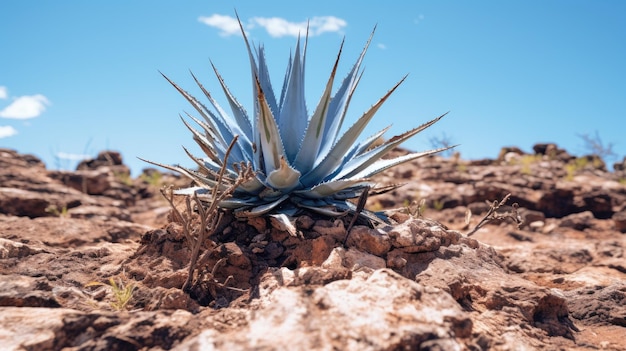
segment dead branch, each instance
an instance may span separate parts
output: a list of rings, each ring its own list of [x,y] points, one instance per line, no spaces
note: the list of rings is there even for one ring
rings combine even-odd
[[[235,136],[225,154],[223,163],[215,183],[211,190],[209,201],[200,198],[197,193],[187,196],[185,200],[185,213],[181,213],[176,207],[173,200],[173,193],[170,188],[168,193],[164,190],[161,191],[173,209],[173,217],[182,224],[183,231],[188,244],[191,249],[191,255],[187,278],[182,288],[185,291],[190,291],[195,274],[197,262],[202,246],[210,236],[214,234],[223,216],[223,212],[219,208],[220,203],[230,197],[241,184],[251,179],[255,174],[250,164],[241,163],[237,164],[233,164],[233,168],[237,173],[237,178],[232,182],[224,176],[228,163],[229,156],[237,140],[237,136]]]
[[[511,194],[509,192],[499,203],[496,199],[493,203],[486,202],[490,207],[487,213],[475,227],[475,228],[466,234],[468,237],[472,235],[485,225],[493,221],[497,220],[501,220],[512,219],[516,223],[518,227],[522,225],[522,220],[518,212],[519,205],[516,203],[512,203],[512,210],[509,212],[497,212],[499,208],[505,205],[509,198],[510,198]],[[471,211],[467,210],[469,211],[466,215],[466,223],[468,223],[471,218]]]

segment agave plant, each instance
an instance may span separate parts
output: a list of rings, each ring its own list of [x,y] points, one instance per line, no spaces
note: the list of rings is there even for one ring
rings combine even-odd
[[[212,187],[223,185],[218,182],[220,170],[225,169],[226,181],[237,178],[238,164],[250,164],[256,176],[238,186],[230,198],[220,201],[219,208],[232,209],[237,216],[250,217],[262,215],[292,216],[305,209],[332,216],[353,212],[376,219],[369,211],[359,211],[350,200],[361,197],[364,192],[382,193],[396,187],[390,186],[377,188],[370,177],[393,166],[442,151],[446,148],[408,154],[390,159],[382,159],[391,149],[438,121],[443,115],[406,132],[391,138],[381,144],[377,143],[389,127],[361,141],[356,140],[381,106],[404,80],[406,75],[342,134],[341,131],[349,104],[362,75],[361,64],[374,33],[370,37],[356,62],[333,94],[336,73],[343,46],[342,42],[331,72],[319,102],[311,116],[307,112],[304,87],[307,35],[302,49],[299,37],[294,54],[290,55],[279,99],[274,94],[262,44],[253,48],[241,27],[251,66],[254,103],[251,117],[229,90],[214,65],[212,66],[230,107],[232,114],[225,111],[192,73],[193,78],[214,109],[210,109],[165,76],[178,92],[192,105],[202,118],[186,115],[201,127],[202,131],[195,129],[185,119],[181,118],[206,156],[197,158],[184,149],[199,167],[195,170],[177,165],[171,166],[153,163],[184,175],[195,181],[195,186],[175,191],[176,194],[197,195],[201,200],[210,201]]]

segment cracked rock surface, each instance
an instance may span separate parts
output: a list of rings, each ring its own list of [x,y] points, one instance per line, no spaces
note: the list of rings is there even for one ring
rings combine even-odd
[[[295,235],[266,218],[239,221],[227,215],[219,230],[206,243],[198,264],[202,280],[188,293],[182,291],[191,254],[181,224],[171,219],[169,206],[159,193],[159,186],[185,186],[185,179],[148,169],[141,177],[131,179],[119,153],[105,151],[73,172],[50,171],[36,157],[0,148],[0,345],[2,350],[518,350],[626,350],[626,272],[624,214],[626,210],[626,175],[621,167],[610,173],[603,164],[592,162],[572,172],[570,155],[552,144],[540,144],[529,155],[516,148],[505,148],[498,159],[467,161],[456,158],[429,157],[399,166],[375,178],[380,183],[408,183],[394,192],[370,198],[368,208],[393,210],[390,224],[372,228],[361,222],[347,232],[351,217],[331,219],[304,214],[294,219]],[[512,198],[500,211],[510,211],[512,202],[519,203],[520,227],[508,220],[493,221],[469,237],[465,236],[487,212],[490,203],[510,193]],[[131,299],[120,309],[112,295],[111,280],[121,287],[133,287]],[[422,209],[409,206],[424,200]]]

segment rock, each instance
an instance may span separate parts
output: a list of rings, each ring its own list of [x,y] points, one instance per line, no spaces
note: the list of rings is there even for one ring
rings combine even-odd
[[[335,240],[339,241],[343,241],[346,236],[346,229],[343,223],[343,221],[339,220],[332,221],[326,220],[317,220],[312,228],[314,232],[324,235],[332,236]]]
[[[483,324],[491,325],[513,321],[518,334],[525,328],[538,328],[553,336],[564,336],[571,339],[576,329],[568,318],[568,310],[565,298],[557,293],[520,278],[507,275],[500,265],[498,257],[492,249],[481,247],[475,250],[462,246],[456,249],[451,248],[432,253],[424,253],[409,256],[409,261],[403,271],[405,276],[411,276],[416,272],[416,281],[425,285],[438,287],[449,293],[466,310],[483,311],[482,316],[474,319]],[[505,341],[495,337],[493,345]],[[495,316],[492,311],[499,311]],[[520,344],[525,343],[520,339]]]
[[[123,165],[121,153],[114,151],[101,151],[95,159],[90,159],[82,161],[77,165],[77,170],[94,170],[103,167],[116,166]]]
[[[432,252],[437,250],[442,246],[447,246],[458,242],[460,238],[460,234],[458,232],[447,230],[434,221],[419,219],[414,219],[388,229],[387,235],[391,238],[391,245],[396,248],[408,253],[425,252]]]
[[[516,156],[521,156],[525,154],[520,148],[513,146],[509,147],[505,147],[501,148],[500,152],[499,152],[497,160],[501,162],[505,162],[509,163]]]
[[[582,231],[582,230],[593,227],[594,223],[594,217],[592,211],[584,211],[586,212],[577,213],[573,214],[563,217],[562,222],[561,220],[560,226]]]
[[[384,256],[391,248],[391,241],[389,236],[381,229],[373,229],[363,226],[355,226],[351,230],[346,244],[351,247],[354,247],[360,250],[379,256]]]
[[[621,162],[618,162],[614,163],[613,167],[614,171],[618,172],[622,171],[626,171],[626,157],[625,155]]]
[[[0,307],[0,325],[4,326],[0,334],[0,343],[4,350],[54,350],[69,349],[94,350],[102,351],[107,350],[124,350],[144,348],[161,349],[171,349],[176,340],[183,338],[191,332],[188,326],[192,315],[188,312],[182,311],[150,313],[116,314],[104,312],[88,313],[66,308],[32,308]]]
[[[569,298],[569,307],[572,317],[578,320],[583,321],[587,324],[614,325],[626,327],[626,284],[622,283],[618,283],[607,287],[596,286],[596,287],[576,289],[566,293]]]
[[[570,155],[565,150],[558,148],[557,144],[551,143],[538,143],[533,146],[534,152],[539,155],[544,155],[561,161],[566,162],[574,158],[574,157]]]
[[[626,349],[623,331],[626,244],[622,214],[626,209],[626,187],[623,173],[609,173],[594,166],[571,172],[573,158],[555,145],[538,148],[536,156],[517,156],[519,151],[511,149],[503,157],[510,163],[491,160],[467,161],[457,158],[425,157],[374,177],[373,181],[382,184],[407,182],[402,188],[371,198],[367,208],[397,209],[389,215],[389,224],[373,228],[356,224],[346,241],[346,230],[352,216],[329,219],[306,212],[293,220],[293,234],[263,218],[235,222],[228,212],[218,228],[202,245],[192,289],[180,290],[187,277],[191,250],[183,225],[168,213],[170,208],[157,189],[161,186],[189,186],[182,178],[150,171],[135,181],[126,176],[120,155],[103,156],[67,177],[93,175],[94,186],[85,193],[67,185],[35,157],[0,148],[0,306],[0,348],[17,349],[119,350],[126,349],[299,349],[410,349],[467,350],[558,349],[567,350]],[[509,212],[516,201],[525,224],[519,228],[507,220],[490,220],[470,237],[466,237],[497,202],[510,193],[510,199],[497,213]],[[134,286],[131,298],[120,312],[116,310],[112,279],[123,288]],[[407,152],[396,148],[392,154],[399,156]],[[474,216],[465,221],[468,207]],[[418,210],[417,205],[422,200],[428,205]],[[92,281],[103,285],[84,286]]]
[[[409,281],[389,270],[378,270],[367,278],[356,277],[349,280],[338,280],[305,293],[302,287],[279,287],[262,294],[257,302],[258,308],[257,312],[249,316],[246,325],[226,333],[219,333],[209,329],[177,346],[173,350],[220,349],[255,349],[278,350],[282,349],[313,350],[330,349],[361,350],[419,349],[427,346],[432,348],[461,349],[464,341],[472,335],[472,323],[467,313],[461,310],[454,300],[437,289],[428,287]]]
[[[67,337],[63,332],[64,320],[66,317],[81,313],[74,310],[68,309],[5,307],[0,307],[0,324],[3,328],[0,332],[0,343],[5,350],[52,350],[59,349],[63,346],[68,344]]]
[[[626,233],[626,210],[623,210],[623,211],[615,213],[612,217],[614,224],[616,230],[623,233]]]
[[[604,219],[612,218],[611,217],[613,214],[613,202],[611,194],[606,191],[600,190],[587,193],[581,196],[587,210],[592,212],[595,218]]]
[[[45,252],[42,248],[38,248],[33,245],[29,245],[22,243],[6,239],[0,238],[0,259],[4,259],[15,258],[19,259],[23,258],[27,256],[33,255]]]
[[[102,195],[112,187],[113,178],[111,173],[106,169],[96,169],[92,170],[82,170],[74,172],[60,171],[52,171],[48,173],[50,177],[57,180],[67,186],[84,193],[92,195]]]
[[[560,187],[551,190],[545,191],[536,203],[536,209],[544,213],[546,217],[554,217],[561,218],[575,211],[576,209],[574,202],[574,191],[564,187]]]
[[[353,248],[349,248],[345,253],[343,265],[351,270],[356,271],[366,268],[373,270],[381,269],[386,268],[386,263],[384,259],[378,256],[369,253],[363,252]]]
[[[17,275],[5,275],[0,283],[0,306],[31,307],[59,307],[61,306],[52,293],[52,289],[45,278],[35,278]]]

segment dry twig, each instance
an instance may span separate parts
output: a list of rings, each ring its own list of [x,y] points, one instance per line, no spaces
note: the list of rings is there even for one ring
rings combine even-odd
[[[249,164],[234,164],[233,168],[237,173],[237,178],[233,180],[224,176],[228,162],[229,155],[237,140],[236,136],[232,141],[224,156],[224,161],[211,192],[207,207],[204,201],[198,197],[197,192],[187,197],[185,202],[186,208],[184,214],[179,211],[174,204],[172,190],[169,191],[169,197],[162,191],[165,197],[172,207],[175,219],[181,223],[185,237],[192,251],[189,265],[188,276],[182,288],[185,291],[189,291],[196,271],[196,266],[201,248],[206,241],[214,232],[217,228],[223,216],[223,212],[219,208],[219,204],[226,199],[230,197],[239,186],[254,176],[254,172]]]
[[[466,234],[468,237],[472,235],[485,225],[492,221],[497,220],[511,219],[515,221],[518,227],[522,224],[522,220],[517,210],[520,206],[516,203],[512,203],[512,211],[508,212],[497,212],[498,209],[503,206],[507,202],[511,195],[509,192],[499,203],[496,199],[493,203],[486,202],[490,207],[487,213],[475,227],[475,228]],[[468,225],[471,218],[471,212],[468,208],[468,212],[466,215],[466,222]]]

